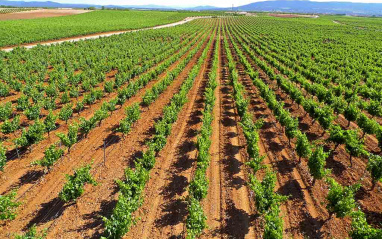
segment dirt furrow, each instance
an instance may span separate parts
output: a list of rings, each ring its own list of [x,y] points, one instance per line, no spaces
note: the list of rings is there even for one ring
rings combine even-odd
[[[369,134],[365,135],[365,145],[367,148],[367,150],[375,154],[381,154],[381,150],[378,145],[378,141],[375,135],[372,135]],[[356,122],[351,122],[349,128],[348,125],[348,119],[347,121],[343,114],[335,114],[339,117],[334,121],[338,124],[343,128],[346,129],[356,129],[362,131],[362,129],[358,126]],[[256,56],[260,59],[268,64],[274,71],[277,74],[283,75],[286,79],[290,78],[288,76],[283,74],[275,67],[266,60],[265,61],[264,57],[255,53]],[[313,95],[307,92],[300,84],[296,84],[297,87],[307,96],[311,95],[318,103],[319,101],[316,96]],[[287,68],[291,71],[292,69]]]
[[[366,136],[365,134],[365,145],[369,151],[375,154],[382,154],[381,150],[378,146],[378,141],[374,135],[367,134]],[[348,128],[348,122],[345,118],[343,114],[337,114],[338,118],[334,121],[338,124],[343,128],[348,129],[357,129],[362,131],[362,129],[358,127],[357,123],[355,122],[351,122],[350,126]],[[284,76],[286,78],[290,78],[286,75],[282,74],[279,70],[266,60],[265,61],[264,57],[258,54],[254,51],[254,53],[259,59],[263,61],[267,64],[273,69],[276,74],[280,74]],[[300,84],[296,84],[296,85],[304,94],[305,95],[310,95]],[[315,100],[318,101],[317,97],[312,95]],[[296,71],[292,69],[287,68],[292,71]],[[366,115],[368,115],[365,111]]]
[[[185,225],[185,220],[187,213],[186,190],[194,170],[197,153],[195,145],[198,131],[200,129],[202,112],[204,105],[204,92],[208,78],[214,42],[212,42],[207,58],[195,80],[194,85],[188,96],[189,100],[180,114],[177,121],[172,128],[172,134],[168,139],[167,145],[161,152],[156,165],[152,171],[150,180],[146,188],[145,197],[145,203],[140,210],[138,214],[143,219],[125,236],[128,238],[165,238],[178,237],[183,234]]]
[[[152,126],[157,119],[159,119],[163,109],[170,101],[172,96],[179,90],[180,86],[187,77],[188,73],[201,55],[203,47],[205,47],[208,40],[207,38],[202,48],[190,62],[183,71],[169,87],[161,97],[147,109],[146,109],[150,116],[148,117],[142,114],[141,118],[146,122],[145,125],[138,125],[134,126],[141,132],[135,134],[140,136],[137,145],[132,145],[130,140],[126,143],[122,143],[119,148],[114,145],[108,154],[108,158],[116,158],[120,160],[127,160],[128,166],[136,156],[140,155],[145,147],[144,142],[149,138],[150,138],[154,130]],[[87,218],[87,215],[91,215],[95,212],[100,215],[104,214],[109,215],[112,210],[106,210],[100,212],[96,210],[102,209],[102,201],[95,207],[89,209],[89,206],[85,203],[96,199],[103,198],[103,201],[110,203],[115,203],[109,200],[105,196],[105,189],[101,190],[101,189],[96,190],[92,189],[90,193],[90,199],[84,200],[84,207],[87,211],[81,212],[81,216],[85,219],[81,221],[73,228],[83,228],[83,225],[91,224],[97,222],[97,218]],[[71,231],[72,225],[71,221],[72,215],[71,211],[75,210],[75,208],[71,208],[59,221],[60,224],[64,224],[68,231]],[[60,225],[57,225],[52,232],[53,235],[59,235],[62,229]],[[122,178],[117,176],[111,177],[107,176],[108,184],[113,184],[114,178]],[[103,151],[99,149],[97,158],[102,159]],[[143,95],[138,97],[140,101]],[[116,191],[111,191],[110,193],[114,194]],[[113,195],[116,199],[117,195]],[[102,228],[102,224],[98,226]],[[91,235],[91,231],[87,232]],[[99,235],[96,232],[95,236]],[[127,168],[125,166],[120,168]],[[130,133],[134,135],[134,132]]]
[[[378,148],[378,141],[374,135],[368,135],[365,137],[371,144],[371,148],[369,149],[379,152],[377,148]],[[280,74],[287,78],[289,77],[283,74],[275,67],[266,60],[260,55],[256,53],[255,53],[259,59],[263,60],[265,62],[274,69],[277,74]],[[250,38],[248,39],[253,41],[250,44],[252,48],[252,45],[257,45],[254,43],[261,44],[262,44],[262,41],[256,42],[258,39],[253,38],[253,36],[246,36]],[[296,70],[291,68],[284,63],[280,61],[276,58],[274,57],[281,65],[285,67],[289,70],[295,72],[296,72]],[[342,126],[342,127],[347,128],[347,120],[345,118],[342,114],[337,115],[341,118],[346,121]],[[367,110],[363,109],[360,111],[362,112],[371,119],[373,116],[368,113]],[[240,30],[237,28],[234,30],[240,33],[238,34],[248,34],[241,28]],[[380,125],[382,121],[381,117],[376,117],[374,117],[374,118]],[[356,122],[351,122],[353,128],[359,128]],[[369,100],[361,96],[364,100],[368,102]],[[315,83],[308,79],[307,79],[309,83]],[[270,54],[268,49],[265,53],[266,54]],[[272,53],[273,53],[277,54],[278,53],[271,50],[270,51]],[[333,82],[330,84],[337,85],[339,84],[337,83],[333,83]],[[301,90],[301,88],[303,87],[299,86]]]
[[[263,118],[265,125],[260,131],[262,142],[268,153],[268,159],[278,173],[279,188],[278,191],[282,194],[287,195],[291,195],[284,208],[288,216],[288,220],[285,222],[286,232],[294,238],[302,238],[307,235],[312,237],[317,236],[318,231],[322,225],[321,221],[326,217],[325,211],[309,190],[309,185],[304,179],[305,175],[301,175],[296,166],[296,155],[292,147],[289,147],[287,137],[282,133],[282,128],[265,104],[259,97],[257,90],[251,82],[249,77],[245,74],[244,67],[240,64],[238,64],[240,78],[247,90],[253,101],[250,107],[255,111],[254,105],[262,104],[264,106],[257,109],[257,117]],[[259,112],[259,109],[266,112]],[[235,57],[238,62],[237,56]]]
[[[58,137],[54,133],[59,132],[67,132],[68,128],[68,124],[65,124],[57,130],[48,137],[34,147],[32,152],[25,155],[18,159],[12,160],[7,163],[7,166],[1,176],[0,183],[0,192],[8,191],[15,187],[19,187],[18,192],[19,195],[23,194],[30,186],[30,184],[36,183],[43,175],[43,171],[34,167],[30,167],[30,163],[37,159],[43,158],[45,148],[49,145],[57,141]],[[78,115],[76,114],[70,122],[79,118],[80,117],[90,118],[101,105],[104,100],[108,100],[116,97],[117,93],[115,92],[110,94],[101,101],[97,102],[87,109]],[[144,93],[146,89],[150,88],[160,79],[166,75],[167,71],[161,74],[155,79],[148,83],[145,88],[140,91],[137,95]],[[187,52],[167,69],[170,71],[175,68],[180,61],[184,59],[187,55]],[[114,122],[118,122],[123,115],[117,119],[113,118]],[[136,76],[132,81],[136,80],[140,76]],[[118,113],[114,111],[113,115],[118,115]],[[197,44],[191,47],[190,52]],[[116,117],[112,116],[108,118]]]
[[[253,238],[255,235],[252,225],[253,215],[253,205],[250,201],[250,195],[249,190],[246,184],[247,181],[245,173],[245,150],[243,142],[240,138],[240,131],[237,123],[239,119],[237,114],[232,96],[233,90],[229,83],[227,60],[224,49],[221,54],[222,71],[220,81],[221,113],[221,126],[220,131],[221,135],[220,142],[220,162],[222,169],[221,174],[222,182],[221,186],[222,196],[222,223],[221,236],[224,238]]]
[[[25,164],[29,165],[33,160],[43,157],[43,152],[48,145],[58,140],[55,133],[60,132],[67,132],[68,125],[64,121],[58,120],[59,128],[51,132],[49,136],[46,133],[44,140],[33,146],[33,150],[32,153],[26,152],[22,154],[20,159],[15,158],[8,161],[5,169],[1,176],[0,181],[0,192],[4,192],[10,184],[15,183],[10,177],[17,180],[29,169],[24,167]],[[87,107],[79,114],[74,114],[68,122],[69,124],[72,122],[77,120],[81,117],[90,118],[94,113],[98,109],[99,109],[104,101],[109,101],[117,96],[117,91],[112,93],[108,94],[103,98],[92,105]],[[174,69],[180,60],[184,59],[189,51],[187,53],[181,56],[178,61],[171,65],[169,69]],[[137,80],[141,75],[136,75],[131,81]],[[148,84],[148,87],[152,86],[156,81],[154,80]],[[13,157],[17,157],[17,153],[12,151]],[[195,44],[190,50],[194,48],[198,44]],[[150,70],[154,69],[157,65],[149,69]],[[162,76],[167,73],[163,73],[158,77]],[[200,39],[201,35],[197,35]],[[73,102],[75,104],[77,100]]]
[[[292,114],[294,116],[299,118],[300,125],[300,129],[307,134],[310,140],[325,140],[328,136],[316,121],[313,125],[313,121],[301,107],[289,100],[281,90],[277,89],[276,83],[270,81],[266,75],[261,69],[257,69],[265,82],[272,87],[280,101],[285,101],[285,106]],[[327,166],[332,169],[336,175],[332,175],[336,178],[336,180],[345,185],[356,183],[364,174],[364,167],[354,167],[350,170],[345,170],[346,166],[343,167],[334,160],[333,156],[347,159],[344,147],[340,146],[334,154],[331,154],[327,161]],[[369,192],[363,187],[356,196],[361,207],[370,222],[377,225],[381,218],[380,213],[381,209],[373,202],[381,200],[377,196],[381,193],[374,194]],[[316,224],[320,230],[317,234],[322,236],[333,235],[338,235],[339,237],[343,237],[347,236],[347,229],[351,221],[347,218],[342,220],[336,219],[329,221],[318,220]],[[325,219],[327,216],[325,205],[319,202],[325,202],[328,190],[326,185],[322,181],[315,184],[309,191],[317,207],[321,209]],[[306,186],[312,184],[309,180],[310,176],[308,167],[306,162],[304,162],[295,166],[301,178],[305,183]],[[352,170],[360,172],[354,174]],[[292,148],[294,148],[294,144],[292,142]]]
[[[365,213],[369,222],[378,228],[382,217],[382,210],[381,206],[374,202],[382,200],[382,195],[380,187],[373,191],[368,191],[372,185],[370,175],[366,171],[366,164],[363,159],[357,157],[353,157],[353,167],[349,167],[349,155],[346,151],[344,145],[340,145],[337,149],[330,154],[328,158],[326,167],[332,169],[332,175],[335,179],[337,181],[343,185],[350,185],[361,182],[362,186],[356,195],[356,198],[361,208]],[[274,91],[279,99],[285,103],[285,107],[291,112],[292,116],[297,117],[299,121],[299,127],[307,136],[312,141],[324,141],[328,139],[329,135],[321,126],[318,122],[312,119],[301,106],[289,99],[288,95],[278,88],[276,82],[272,82],[265,73],[261,69],[257,68],[261,76],[264,76],[263,81],[267,83]],[[320,182],[311,189],[313,198],[318,202],[324,201],[327,194],[327,186],[322,182]],[[311,183],[307,181],[310,177],[307,161],[296,166],[307,186]],[[346,129],[347,121],[340,114],[336,122]],[[331,143],[325,147],[329,150],[336,147]],[[370,139],[365,142],[369,147],[373,147],[370,143]],[[321,205],[321,209],[325,211],[324,205]],[[345,226],[349,224],[349,220],[346,220]],[[251,58],[247,56],[248,61]],[[355,123],[352,127],[356,127]],[[253,65],[252,61],[249,62]]]
[[[207,223],[208,227],[202,235],[201,238],[220,238],[221,231],[222,227],[222,184],[221,171],[222,169],[220,149],[221,131],[221,100],[220,88],[221,84],[218,80],[218,85],[215,91],[215,98],[216,96],[215,105],[213,111],[212,131],[210,151],[211,158],[210,161],[210,165],[207,170],[207,176],[209,183],[207,198],[202,201],[204,211],[207,216]],[[220,42],[221,36],[218,36],[215,48],[218,47],[218,57],[219,61],[217,71],[217,79],[221,79],[221,70],[222,70],[220,62],[221,60],[221,47]]]
[[[159,99],[149,107],[143,110],[142,117],[137,123],[127,139],[121,139],[120,135],[111,134],[111,130],[124,116],[124,107],[140,100],[146,88],[141,90],[137,95],[126,102],[123,107],[115,112],[98,127],[92,131],[87,138],[77,143],[68,155],[44,179],[40,184],[28,192],[23,199],[25,201],[16,220],[8,224],[1,233],[14,232],[38,222],[40,228],[50,227],[48,236],[60,238],[65,231],[65,237],[75,237],[80,233],[91,237],[96,235],[101,230],[102,224],[99,216],[109,214],[116,197],[114,179],[123,177],[123,170],[133,158],[137,154],[144,148],[144,142],[152,133],[151,126],[161,114],[161,110],[178,90],[184,79],[201,54],[201,49]],[[57,196],[64,182],[64,173],[72,173],[73,169],[94,160],[93,173],[99,183],[98,187],[93,187],[78,200],[74,206],[64,205],[58,201]],[[108,142],[106,152],[107,157],[106,162],[107,167],[102,167],[103,161],[103,141]]]
[[[361,181],[362,187],[358,192],[356,198],[362,209],[365,213],[370,222],[377,226],[382,217],[382,207],[374,202],[378,201],[382,201],[382,194],[380,190],[369,191],[372,184],[370,179],[370,175],[366,173],[366,165],[360,158],[353,157],[353,167],[349,167],[349,155],[346,151],[344,145],[340,145],[337,149],[330,154],[326,162],[327,162],[326,167],[332,170],[332,174],[331,175],[335,180],[343,185],[352,185]],[[293,117],[297,117],[299,120],[299,127],[307,136],[311,140],[325,141],[329,138],[329,134],[321,127],[319,123],[314,121],[303,109],[289,99],[288,95],[279,90],[275,84],[269,81],[267,81],[269,85],[273,87],[276,94],[279,99],[285,102],[285,106],[289,111]],[[315,198],[319,201],[325,200],[327,193],[326,185],[322,182],[312,188],[315,192]],[[298,169],[304,177],[305,179],[310,178],[307,162],[303,159],[302,164],[298,165]],[[326,146],[328,150],[335,148],[335,144],[331,143]],[[321,189],[325,187],[325,191]]]

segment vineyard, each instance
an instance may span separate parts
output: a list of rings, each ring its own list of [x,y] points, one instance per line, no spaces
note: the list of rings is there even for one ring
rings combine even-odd
[[[379,19],[326,16],[315,18],[280,18],[263,14],[256,16],[214,17],[194,20],[188,23],[168,28],[134,32],[91,40],[36,47],[31,49],[17,48],[10,52],[0,52],[0,206],[0,238],[7,238],[301,238],[382,238],[382,57],[382,37]]]
[[[91,34],[95,33],[116,31],[138,29],[167,24],[183,20],[187,17],[206,15],[209,13],[189,12],[171,12],[149,11],[126,11],[104,10],[102,11],[95,11],[74,15],[59,17],[32,19],[27,19],[0,21],[0,47],[9,46],[16,46],[21,44],[51,40]]]
[[[11,13],[20,12],[34,10],[34,8],[18,8],[8,7],[4,8],[0,6],[0,14],[4,14]]]

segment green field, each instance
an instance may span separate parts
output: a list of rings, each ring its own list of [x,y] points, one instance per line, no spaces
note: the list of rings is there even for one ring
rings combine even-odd
[[[204,13],[180,12],[141,11],[120,11],[104,10],[102,11],[95,11],[83,14],[60,17],[49,18],[31,19],[18,20],[0,21],[0,46],[4,46],[15,45],[40,41],[56,39],[67,37],[89,34],[108,31],[121,30],[136,29],[171,23],[178,21],[190,16],[200,16]]]
[[[25,238],[37,238],[36,234],[47,234],[46,238],[238,238],[282,239],[287,238],[329,238],[382,239],[382,49],[381,18],[337,16],[303,17],[273,17],[266,13],[258,13],[254,16],[216,17],[196,19],[185,24],[161,29],[138,31],[90,40],[27,48],[17,47],[9,52],[0,51],[0,224],[0,239],[23,233]],[[79,16],[113,16],[105,26],[113,26],[112,22],[122,24],[118,14],[137,21],[125,24],[136,28],[159,23],[152,20],[167,16],[161,23],[183,19],[189,13],[161,12],[122,12],[100,11]],[[97,24],[88,22],[88,28],[98,28]],[[145,13],[153,16],[138,21]]]

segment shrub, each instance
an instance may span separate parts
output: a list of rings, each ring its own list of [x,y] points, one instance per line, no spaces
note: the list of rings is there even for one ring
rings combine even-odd
[[[66,175],[67,182],[65,184],[62,190],[59,194],[59,198],[65,202],[72,201],[74,201],[83,194],[84,190],[84,184],[87,183],[91,184],[95,186],[97,183],[91,175],[90,172],[91,168],[91,164],[90,164],[75,170],[75,171],[74,175]]]

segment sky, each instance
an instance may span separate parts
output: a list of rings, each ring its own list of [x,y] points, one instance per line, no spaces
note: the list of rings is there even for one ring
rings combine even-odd
[[[233,3],[235,7],[259,1],[264,1],[262,0],[194,0],[190,1],[168,0],[49,0],[51,1],[63,3],[84,3],[102,5],[143,5],[150,4],[170,6],[183,7],[202,6],[206,5],[210,5],[218,7],[231,7]],[[375,3],[382,3],[382,0],[330,0],[333,1],[352,2]],[[47,0],[25,0],[28,1],[49,1]],[[329,0],[313,0],[316,1],[331,1]]]

